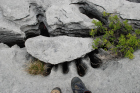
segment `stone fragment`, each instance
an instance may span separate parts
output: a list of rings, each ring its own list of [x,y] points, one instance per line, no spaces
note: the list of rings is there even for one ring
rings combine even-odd
[[[71,61],[75,59],[79,58],[83,56],[89,52],[91,52],[93,50],[92,45],[93,40],[90,38],[86,38],[70,37],[66,36],[50,37],[39,36],[37,37],[31,38],[26,41],[25,44],[27,50],[29,54],[30,54],[34,57],[38,59],[47,63],[56,64],[61,63],[67,61]]]

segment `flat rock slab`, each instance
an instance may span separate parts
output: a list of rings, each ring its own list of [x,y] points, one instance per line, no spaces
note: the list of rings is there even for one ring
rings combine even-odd
[[[28,53],[32,55],[33,57],[37,58],[42,61],[53,64],[56,64],[61,63],[67,61],[71,61],[75,59],[79,58],[92,51],[93,50],[92,45],[93,39],[89,38],[85,38],[71,37],[65,36],[53,37],[49,37],[39,36],[37,37],[31,38],[26,41],[25,44],[26,48]]]

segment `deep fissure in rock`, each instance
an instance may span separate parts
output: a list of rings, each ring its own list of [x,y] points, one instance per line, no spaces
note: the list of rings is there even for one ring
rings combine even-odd
[[[38,23],[34,24],[36,25],[31,25],[21,26],[20,30],[21,29],[24,33],[25,31],[25,37],[23,38],[20,37],[20,35],[13,35],[13,34],[9,36],[13,39],[9,40],[7,40],[7,36],[5,40],[1,40],[0,42],[6,44],[10,47],[11,47],[16,44],[21,48],[25,47],[24,42],[25,44],[25,41],[29,38],[35,37],[39,35],[41,35],[45,36],[50,37],[50,35],[48,31],[48,27],[49,27],[46,21],[46,17],[45,19],[46,16],[43,15],[45,15],[45,11],[42,9],[44,8],[38,7],[38,5],[31,4],[31,6],[35,6],[33,10],[35,10],[37,21],[38,19]],[[37,27],[38,25],[38,29]]]
[[[53,36],[58,36],[65,35],[75,37],[91,37],[89,33],[90,31],[90,29],[79,29],[73,30],[69,30],[68,29],[69,33],[65,31],[67,30],[61,28],[56,28],[58,29],[54,30],[54,33],[50,35]]]
[[[75,63],[77,68],[77,72],[80,77],[81,75],[81,77],[85,75],[87,71],[87,67],[86,64],[83,63],[81,58],[79,58],[75,60]]]
[[[94,68],[96,68],[100,67],[102,63],[101,59],[96,56],[97,53],[98,55],[98,50],[94,50],[96,51],[93,51],[89,53],[88,54],[88,55],[90,59],[91,66]]]
[[[40,33],[40,35],[50,37],[50,35],[47,28],[43,22],[42,21],[39,25]]]
[[[38,30],[34,29],[33,29],[29,31],[27,31],[25,32],[26,36],[26,37],[25,41],[26,40],[29,38],[35,37],[39,35],[41,33],[36,33],[34,32],[39,32],[39,28]]]
[[[11,47],[16,44],[17,45],[21,48],[25,47],[24,43],[25,43],[24,39],[22,40],[18,40],[11,42],[0,42],[3,43],[9,46],[10,47]]]
[[[69,62],[65,62],[63,63],[62,64],[62,71],[65,75],[66,74],[69,72]]]
[[[140,3],[140,0],[126,0],[132,2]]]
[[[108,21],[106,17],[103,17],[102,13],[99,11],[94,7],[96,5],[92,3],[87,1],[80,1],[76,3],[70,3],[73,4],[78,5],[79,9],[79,11],[87,16],[92,19],[93,18],[95,18],[102,22],[103,24],[107,25],[108,23]]]

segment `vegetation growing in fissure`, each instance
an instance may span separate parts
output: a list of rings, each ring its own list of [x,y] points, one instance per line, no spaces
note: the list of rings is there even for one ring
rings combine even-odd
[[[43,62],[39,61],[41,60],[36,60],[32,62],[30,62],[29,66],[28,64],[27,72],[34,75],[40,74],[43,74],[44,68],[43,69],[44,65]]]
[[[94,23],[96,27],[97,25],[97,28],[96,29],[92,29],[90,33],[90,34],[94,39],[94,41],[93,48],[96,49],[100,47],[104,48],[106,50],[110,50],[114,52],[118,55],[122,57],[127,57],[131,59],[134,58],[133,51],[139,48],[140,48],[140,39],[138,37],[140,34],[140,30],[138,29],[134,30],[130,24],[129,25],[127,20],[123,21],[121,21],[119,17],[116,15],[111,15],[107,13],[103,12],[103,16],[109,17],[108,18],[109,24],[107,25],[103,25],[100,21],[94,20],[91,22]]]

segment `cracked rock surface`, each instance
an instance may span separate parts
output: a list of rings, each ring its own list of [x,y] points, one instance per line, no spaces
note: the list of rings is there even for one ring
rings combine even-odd
[[[103,7],[104,8],[106,12],[111,13],[117,13],[118,14],[124,19],[139,20],[140,20],[140,17],[138,16],[139,14],[139,12],[136,12],[140,10],[140,4],[138,3],[133,3],[126,0],[101,0],[103,1],[97,0],[86,0],[88,1]],[[85,0],[71,0],[73,4],[74,3],[75,3],[79,1],[87,1]]]
[[[92,27],[94,27],[94,24],[91,23],[92,20],[90,19],[87,21],[86,21],[71,9],[70,5],[63,5],[59,6],[53,5],[46,11],[46,16],[48,24],[49,24],[52,29],[48,31],[50,31],[50,34],[55,35],[63,35],[78,36],[89,36],[89,32]]]
[[[84,77],[80,77],[87,87],[90,90],[94,93],[140,93],[140,60],[140,50],[137,50],[134,54],[135,58],[131,60],[126,58],[120,59],[117,61],[105,61],[105,60],[115,56],[109,54],[105,56],[97,54],[104,61],[101,67],[97,69],[92,68],[90,64],[90,58],[86,54],[92,51],[92,45],[93,40],[88,38],[90,29],[96,27],[91,23],[96,15],[92,16],[95,12],[95,11],[91,13],[92,9],[97,9],[99,13],[106,12],[119,15],[121,19],[128,19],[131,24],[133,24],[134,28],[140,28],[140,5],[139,0],[0,0],[0,93],[50,93],[54,87],[60,87],[63,93],[72,93],[71,86],[71,79],[76,76],[79,77],[75,64],[74,59],[81,58],[83,63],[87,64],[87,72]],[[63,74],[62,69],[62,65],[58,65],[58,69],[57,70],[53,68],[49,76],[45,77],[38,75],[34,76],[29,74],[25,71],[26,67],[32,57],[33,56],[43,61],[52,63],[53,64],[57,64],[62,62],[69,61],[69,74]],[[42,21],[46,28],[44,27],[47,30],[51,37],[42,37],[44,36],[34,37],[42,34],[39,26]],[[27,49],[25,48],[20,48],[19,45],[24,47],[25,39],[27,39],[26,44]],[[85,2],[86,6],[84,3],[80,4],[71,4],[73,3],[77,3],[79,2]],[[103,20],[97,17],[96,20]],[[36,17],[41,16],[40,19]],[[67,36],[60,36],[65,35]]]
[[[31,38],[26,41],[25,44],[27,50],[29,54],[30,54],[34,57],[37,58],[42,61],[47,63],[56,64],[61,63],[67,61],[71,61],[75,59],[79,58],[92,51],[93,49],[92,47],[93,39],[89,38],[70,37],[66,36],[50,37],[39,36],[37,37]]]
[[[51,73],[49,76],[45,77],[39,75],[33,76],[25,72],[26,65],[29,61],[31,57],[27,53],[25,48],[21,49],[16,46],[15,46],[11,48],[4,48],[0,50],[0,61],[1,59],[0,66],[0,92],[3,93],[50,93],[53,88],[56,87],[60,87],[63,93],[72,93],[71,86],[71,79],[76,76],[78,77],[78,76],[74,62],[71,62],[69,66],[70,70],[69,73],[64,75],[62,72],[62,70],[61,66],[59,66],[57,71],[54,69],[52,69]],[[97,69],[95,69],[91,67],[89,62],[90,62],[88,57],[83,57],[83,62],[88,65],[88,70],[85,76],[84,77],[80,77],[87,87],[90,90],[95,93],[139,93],[140,89],[140,78],[139,80],[140,74],[140,69],[139,71],[140,65],[140,52],[139,50],[134,53],[135,57],[133,60],[127,59],[128,58],[121,59],[117,61],[110,61],[106,63],[104,63],[102,67]]]
[[[11,46],[12,45],[16,44],[16,42],[24,40],[24,38],[28,37],[28,35],[32,34],[36,35],[40,35],[40,31],[38,28],[39,23],[37,20],[36,16],[39,14],[43,14],[44,20],[48,25],[48,32],[49,32],[51,36],[66,35],[72,36],[89,37],[89,32],[91,28],[95,28],[94,24],[91,23],[91,22],[93,18],[91,18],[84,14],[80,12],[79,6],[71,4],[72,3],[76,3],[80,1],[86,1],[86,0],[62,0],[64,1],[56,0],[39,0],[41,1],[35,0],[16,0],[12,1],[8,0],[1,0],[0,3],[0,42],[2,42],[8,44],[12,42]],[[140,4],[127,1],[128,0],[101,0],[103,1],[97,0],[87,0],[90,5],[91,3],[95,4],[95,8],[101,12],[105,11],[111,13],[116,13],[120,15],[122,19],[135,20],[140,20],[140,18],[139,14],[140,8],[139,9]],[[91,7],[87,7],[88,10]]]

